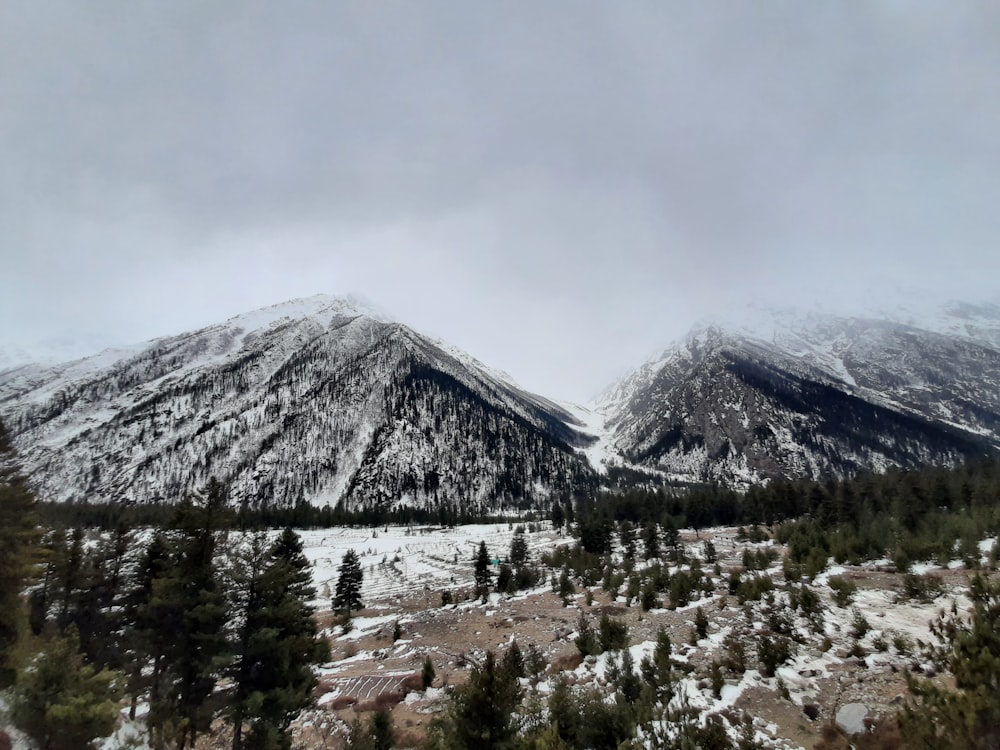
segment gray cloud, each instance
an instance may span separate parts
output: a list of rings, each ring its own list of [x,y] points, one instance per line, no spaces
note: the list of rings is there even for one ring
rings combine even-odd
[[[997,294],[1000,226],[1000,11],[993,3],[714,3],[419,3],[37,3],[15,0],[0,7],[0,229],[5,271],[0,281],[0,341],[100,333],[121,341],[173,332],[295,295],[360,291],[409,323],[454,342],[543,392],[583,399],[712,309],[749,300],[840,303],[875,285],[928,288],[965,298]]]

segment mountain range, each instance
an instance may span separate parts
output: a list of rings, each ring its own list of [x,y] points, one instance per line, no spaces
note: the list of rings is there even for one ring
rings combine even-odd
[[[59,364],[20,364],[0,369],[0,414],[15,440],[23,466],[42,498],[59,501],[171,502],[204,485],[213,475],[226,483],[235,501],[253,507],[306,503],[358,509],[404,505],[463,508],[473,513],[514,506],[546,506],[553,497],[596,488],[616,466],[634,470],[652,481],[717,481],[738,486],[779,477],[841,477],[865,470],[954,463],[996,452],[1000,441],[1000,307],[952,304],[930,319],[898,314],[857,317],[767,311],[702,325],[618,382],[587,407],[565,404],[526,392],[501,372],[354,301],[319,295],[247,313],[210,327]]]

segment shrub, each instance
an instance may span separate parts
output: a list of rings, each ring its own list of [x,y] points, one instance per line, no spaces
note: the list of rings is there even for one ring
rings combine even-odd
[[[859,609],[855,607],[852,611],[851,633],[854,638],[861,639],[870,631],[871,627],[869,623]]]
[[[405,698],[405,692],[401,689],[382,692],[374,699],[361,703],[357,703],[354,707],[355,713],[363,713],[373,711],[389,711],[394,706],[402,702]]]
[[[845,608],[851,604],[857,589],[856,584],[852,581],[841,576],[833,576],[828,581],[833,601],[840,607]]]
[[[912,653],[913,645],[912,641],[904,634],[900,633],[895,633],[892,638],[892,644],[897,653],[903,656],[907,656]]]
[[[610,618],[606,613],[602,615],[599,628],[599,640],[601,651],[617,650],[627,647],[628,643],[628,639],[627,635],[628,629],[626,624],[622,621]]]
[[[578,631],[578,635],[574,642],[580,655],[584,657],[599,654],[602,649],[597,636],[586,619],[581,612],[579,620]]]
[[[757,642],[758,657],[765,677],[773,677],[778,667],[790,658],[792,648],[790,639],[783,636],[765,633],[758,636]]]
[[[753,576],[743,581],[738,585],[736,593],[739,603],[743,604],[749,601],[758,601],[768,592],[773,591],[774,587],[773,581],[768,574]]]
[[[701,607],[698,607],[696,611],[695,622],[695,630],[699,639],[707,637],[709,622],[707,617]]]
[[[940,576],[932,574],[907,574],[903,576],[902,590],[899,596],[900,600],[914,600],[925,603],[931,602],[943,592],[943,582]]]
[[[726,655],[723,661],[723,665],[729,670],[738,675],[742,675],[747,670],[746,651],[744,644],[735,630],[729,633],[723,641],[723,646],[726,651]]]

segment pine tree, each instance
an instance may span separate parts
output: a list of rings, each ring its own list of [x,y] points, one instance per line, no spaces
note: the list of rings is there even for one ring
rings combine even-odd
[[[78,526],[73,529],[70,538],[70,542],[65,555],[65,564],[59,572],[60,600],[57,623],[60,630],[64,632],[72,620],[71,610],[74,606],[83,586],[84,566],[83,547],[83,530]]]
[[[173,562],[169,545],[163,533],[157,533],[150,541],[140,559],[130,586],[125,595],[123,616],[125,624],[127,648],[128,692],[131,699],[130,718],[135,719],[138,698],[148,691],[151,706],[159,706],[166,690],[164,672],[166,661],[170,653],[173,634],[180,625],[181,612],[164,601],[162,597]]]
[[[631,522],[627,520],[622,520],[619,525],[619,536],[624,559],[629,561],[634,560],[636,552],[636,533],[635,528]]]
[[[290,529],[286,529],[265,553],[263,546],[263,535],[255,537],[241,558],[247,572],[240,582],[243,623],[238,632],[235,660],[231,671],[234,687],[230,708],[234,729],[233,750],[243,748],[243,724],[250,721],[249,748],[290,748],[289,726],[296,716],[313,702],[312,692],[317,681],[310,665],[329,659],[329,644],[318,636],[309,601],[314,597],[308,560],[303,553],[301,539]]]
[[[498,664],[492,651],[488,651],[482,665],[474,667],[468,682],[455,692],[449,718],[450,746],[460,750],[496,750],[508,747],[517,732],[514,713],[520,702],[521,690],[516,677]]]
[[[225,593],[216,563],[216,550],[225,517],[225,497],[222,485],[212,478],[202,495],[184,500],[178,508],[175,523],[180,533],[173,555],[173,565],[168,574],[154,583],[153,602],[173,627],[163,661],[166,691],[156,702],[151,701],[150,722],[182,750],[210,727],[216,708],[209,702],[227,659],[228,646],[226,628],[229,616]]]
[[[126,554],[132,543],[132,534],[124,524],[119,523],[109,537],[100,539],[96,545],[84,555],[81,590],[75,595],[72,620],[79,630],[82,651],[91,663],[98,667],[121,669],[125,664],[125,656],[127,649],[124,618],[124,570]]]
[[[476,596],[485,600],[489,593],[492,575],[490,569],[490,559],[488,551],[484,541],[481,541],[474,563],[474,575]]]
[[[554,529],[561,531],[563,529],[566,520],[562,505],[557,500],[553,502],[551,514],[551,520]]]
[[[702,639],[707,637],[709,622],[707,617],[701,607],[698,607],[696,611],[695,622],[695,630],[698,638]]]
[[[425,690],[431,687],[436,676],[436,673],[431,658],[428,654],[424,659],[421,675],[422,686]]]
[[[656,698],[666,705],[672,699],[674,692],[672,666],[672,644],[668,633],[662,627],[657,630],[657,639],[652,660],[647,656],[643,658],[640,667],[643,677]]]
[[[363,606],[361,598],[361,590],[363,579],[363,573],[358,555],[353,549],[348,549],[343,556],[339,569],[339,575],[334,598],[332,604],[334,610],[343,610],[349,618],[351,610],[360,610]]]
[[[71,627],[66,636],[53,636],[35,659],[31,668],[24,671],[12,693],[11,717],[15,725],[32,737],[43,750],[77,750],[88,745],[92,740],[109,735],[117,723],[117,709],[114,685],[117,675],[110,671],[96,671],[91,665],[85,665],[78,649],[79,642],[75,630]]]
[[[655,522],[651,521],[645,525],[643,532],[644,554],[646,560],[660,557],[659,536],[659,531]]]
[[[931,653],[933,660],[953,673],[956,691],[942,688],[927,680],[919,681],[911,679],[909,686],[917,701],[905,708],[900,718],[900,725],[904,739],[914,747],[932,747],[944,750],[983,750],[1000,747],[1000,580],[991,580],[978,575],[971,580],[969,596],[973,603],[973,613],[968,623],[960,616],[954,606],[950,615],[941,617],[931,626],[942,645]]]
[[[527,542],[523,530],[519,528],[515,533],[512,539],[509,553],[510,563],[516,567],[520,567],[526,563],[528,554]]]
[[[13,682],[17,667],[13,654],[19,635],[24,612],[21,593],[37,558],[36,546],[40,538],[34,516],[35,500],[15,462],[14,451],[5,427],[0,421],[0,689]]]

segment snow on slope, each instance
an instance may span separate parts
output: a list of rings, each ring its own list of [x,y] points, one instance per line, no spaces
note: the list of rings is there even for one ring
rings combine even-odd
[[[356,303],[320,295],[234,316],[223,323],[46,369],[13,372],[0,379],[0,409],[39,488],[50,499],[93,499],[170,500],[203,485],[214,474],[228,483],[235,498],[254,504],[309,502],[335,504],[349,496],[357,503],[506,503],[526,499],[540,502],[549,491],[569,488],[589,471],[570,446],[585,440],[571,425],[572,417],[553,403],[522,391],[508,379],[500,380],[468,355],[456,356],[410,329]]]
[[[923,319],[927,328],[891,320],[761,308],[699,324],[690,334],[603,392],[590,408],[605,415],[610,437],[604,442],[633,462],[666,471],[730,481],[748,481],[774,475],[814,476],[939,461],[948,462],[986,450],[982,437],[1000,446],[1000,344],[1000,307],[951,305]]]

